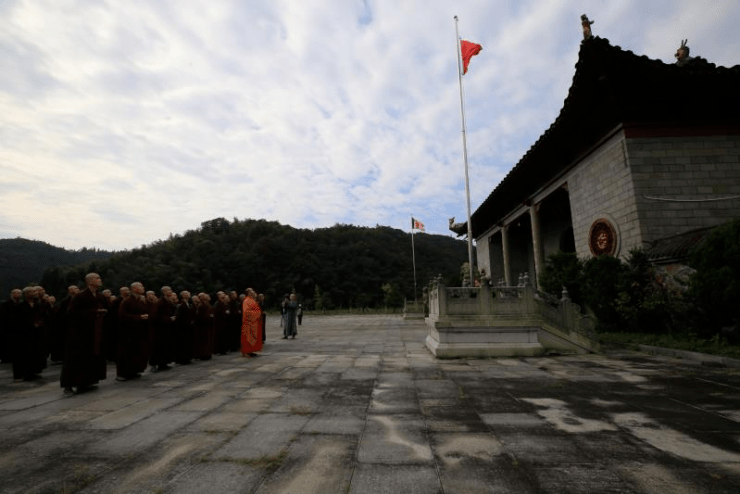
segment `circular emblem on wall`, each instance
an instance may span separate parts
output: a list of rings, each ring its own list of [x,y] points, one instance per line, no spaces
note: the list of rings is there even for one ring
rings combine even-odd
[[[596,257],[603,254],[614,255],[617,247],[617,234],[615,229],[611,223],[605,218],[595,220],[590,229],[589,236],[589,247],[592,254]]]

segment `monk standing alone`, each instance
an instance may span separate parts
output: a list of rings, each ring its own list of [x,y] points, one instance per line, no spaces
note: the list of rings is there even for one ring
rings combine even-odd
[[[262,350],[262,312],[256,300],[257,296],[256,292],[251,288],[247,288],[247,296],[243,301],[242,320],[241,353],[245,357],[250,357],[255,356],[255,352]]]

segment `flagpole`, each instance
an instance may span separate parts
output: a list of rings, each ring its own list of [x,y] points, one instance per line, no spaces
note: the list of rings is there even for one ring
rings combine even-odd
[[[417,281],[416,277],[415,258],[414,235],[414,220],[412,214],[411,218],[411,222],[412,228],[411,227],[412,247],[412,261],[413,265],[414,285],[414,297],[415,305],[417,302]]]
[[[466,135],[466,128],[464,108],[462,60],[461,47],[461,41],[459,36],[458,21],[458,17],[454,15],[455,25],[458,69],[461,110],[462,128],[463,152],[465,175],[465,185],[467,212],[467,232],[470,282],[470,286],[474,286],[475,282],[474,273],[473,253],[472,242],[472,229],[470,200],[469,181]]]

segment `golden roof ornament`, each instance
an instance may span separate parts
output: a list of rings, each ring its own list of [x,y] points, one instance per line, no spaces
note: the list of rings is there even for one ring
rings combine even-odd
[[[583,31],[584,41],[593,37],[591,27],[592,24],[596,22],[589,20],[586,14],[582,14],[581,17],[581,23]]]

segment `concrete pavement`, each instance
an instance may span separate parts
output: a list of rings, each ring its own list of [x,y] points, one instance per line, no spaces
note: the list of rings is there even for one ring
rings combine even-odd
[[[405,321],[397,316],[307,316],[296,340],[281,340],[277,318],[268,318],[268,341],[261,356],[247,360],[234,353],[125,382],[115,382],[115,366],[109,366],[109,377],[94,390],[67,398],[59,387],[59,366],[48,367],[39,381],[13,384],[11,364],[0,364],[0,492],[5,493],[426,493],[736,493],[740,488],[740,370],[705,367],[680,359],[621,351],[598,355],[476,360],[435,360],[424,346],[424,321]]]

